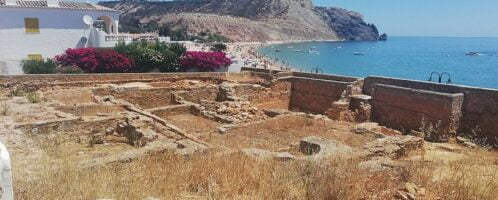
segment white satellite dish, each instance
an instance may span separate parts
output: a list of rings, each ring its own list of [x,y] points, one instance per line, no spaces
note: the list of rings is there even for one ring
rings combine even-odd
[[[94,22],[92,17],[87,15],[84,15],[82,21],[83,19],[84,24],[89,25],[87,26],[93,25],[93,21]]]

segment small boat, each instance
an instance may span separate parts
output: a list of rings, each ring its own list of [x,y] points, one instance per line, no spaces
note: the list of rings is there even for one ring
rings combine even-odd
[[[311,47],[308,52],[308,53],[313,54],[311,53],[319,54],[320,53],[317,49],[316,47]]]
[[[302,50],[301,50],[295,49],[297,50],[293,50],[293,52],[302,52]]]
[[[480,56],[484,55],[484,54],[477,52],[466,52],[465,55],[470,56]]]
[[[281,52],[281,49],[277,49],[274,51],[278,52]]]
[[[365,55],[365,53],[363,52],[354,52],[353,55],[358,55],[356,56]]]
[[[340,46],[336,48],[341,49],[343,48]]]
[[[292,46],[288,46],[287,48],[291,49],[295,47]]]

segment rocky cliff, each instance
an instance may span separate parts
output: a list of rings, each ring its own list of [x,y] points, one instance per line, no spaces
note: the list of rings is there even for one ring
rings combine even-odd
[[[376,40],[379,36],[377,29],[374,24],[367,24],[359,13],[337,8],[314,7],[311,0],[183,0],[154,2],[148,1],[124,0],[126,1],[102,2],[98,4],[122,11],[122,32],[134,27],[141,27],[152,23],[161,26],[167,25],[173,29],[185,29],[191,33],[210,32],[225,36],[235,41],[260,41],[283,40],[309,40],[313,39],[320,40],[338,39],[353,40]]]

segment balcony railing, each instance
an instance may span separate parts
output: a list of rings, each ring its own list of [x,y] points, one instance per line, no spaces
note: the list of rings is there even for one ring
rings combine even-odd
[[[126,41],[132,41],[133,39],[133,38],[127,35],[106,35],[105,38],[105,42],[109,42]]]

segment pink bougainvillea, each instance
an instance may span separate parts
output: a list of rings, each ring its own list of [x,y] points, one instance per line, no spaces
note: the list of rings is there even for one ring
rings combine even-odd
[[[224,67],[229,67],[232,63],[231,59],[227,57],[225,53],[221,52],[206,52],[188,51],[180,58],[179,62],[183,67],[188,69],[192,68],[196,68],[200,71],[213,71],[219,68]]]
[[[79,49],[67,49],[64,54],[55,57],[56,61],[63,66],[77,66],[82,70],[87,73],[119,73],[126,72],[130,71],[133,65],[133,61],[124,55],[120,54],[113,50],[99,50],[92,48],[81,48]]]

